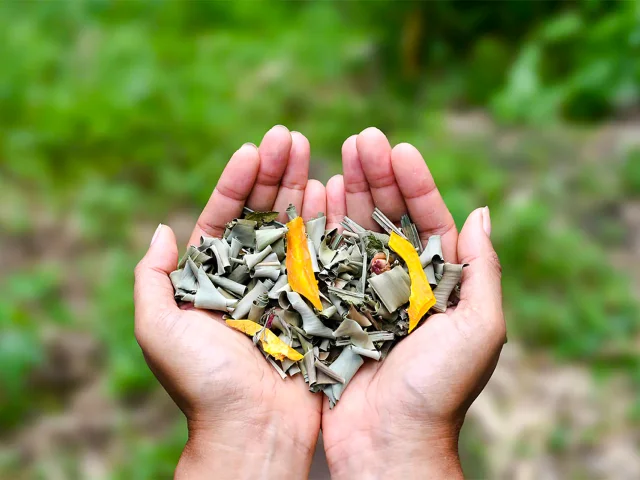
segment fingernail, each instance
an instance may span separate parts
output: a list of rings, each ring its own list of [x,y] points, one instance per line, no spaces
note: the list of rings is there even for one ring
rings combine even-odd
[[[164,225],[160,223],[157,228],[153,236],[151,241],[150,246],[154,243],[160,231],[163,226]]]
[[[483,228],[487,236],[490,237],[491,235],[491,223],[489,207],[485,206],[482,210],[482,216]]]
[[[243,144],[243,148],[245,146],[250,146],[257,149],[257,146],[254,144],[250,142],[248,142]]]

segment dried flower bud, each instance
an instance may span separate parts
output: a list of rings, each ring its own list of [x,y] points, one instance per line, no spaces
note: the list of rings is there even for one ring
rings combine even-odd
[[[377,252],[374,256],[372,260],[371,267],[371,271],[377,275],[390,270],[390,265],[385,254],[381,252]]]

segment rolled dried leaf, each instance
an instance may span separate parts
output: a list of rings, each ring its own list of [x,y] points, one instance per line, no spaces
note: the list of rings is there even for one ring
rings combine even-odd
[[[232,272],[228,276],[229,280],[242,284],[246,284],[250,279],[250,273],[249,269],[246,265],[242,264],[234,268]]]
[[[233,238],[229,241],[231,241],[229,253],[229,258],[237,258],[242,248],[242,244],[237,238]]]
[[[344,348],[338,357],[329,367],[331,370],[344,379],[344,383],[339,383],[331,386],[332,394],[335,401],[339,400],[344,390],[355,374],[364,362],[361,356],[356,353],[352,349]]]
[[[355,353],[361,356],[367,357],[379,361],[381,357],[381,351],[367,349],[352,345],[345,347],[351,349]]]
[[[431,235],[428,240],[426,247],[420,255],[420,261],[423,269],[432,262],[434,258],[436,258],[442,261],[443,257],[441,242],[441,235]]]
[[[334,229],[325,235],[321,242],[319,249],[317,249],[317,254],[319,262],[325,267],[328,265],[330,265],[335,256],[338,253],[327,244],[330,239],[332,234],[338,230]]]
[[[312,219],[305,223],[306,232],[309,238],[313,243],[316,251],[319,250],[322,238],[325,232],[326,222],[326,216],[320,212],[317,217]]]
[[[243,259],[246,265],[250,270],[254,268],[254,266],[261,262],[268,256],[272,253],[272,249],[270,245],[269,245],[262,250],[252,254],[248,254],[243,257]]]
[[[313,386],[316,382],[316,377],[315,358],[313,350],[310,350],[305,353],[304,358],[304,362],[306,369],[307,375],[307,379],[310,386]]]
[[[279,261],[281,261],[285,259],[286,255],[284,238],[281,238],[275,242],[271,245],[273,252],[275,252],[278,257]]]
[[[433,291],[436,301],[435,305],[433,307],[434,311],[441,313],[446,311],[451,293],[460,281],[465,264],[455,264],[445,263],[442,277],[437,286]]]
[[[345,383],[345,379],[339,374],[331,369],[320,361],[316,359],[315,362],[315,368],[320,372],[321,372],[334,380],[338,383],[343,384]]]
[[[334,338],[333,331],[322,323],[314,313],[312,309],[307,305],[300,295],[296,292],[287,292],[287,298],[293,308],[299,313],[302,318],[302,329],[309,335],[332,339]]]
[[[407,265],[411,282],[411,292],[408,311],[409,317],[409,334],[416,327],[421,319],[436,302],[435,297],[421,265],[419,257],[414,247],[406,240],[392,232],[389,243],[389,247],[401,257]]]
[[[288,280],[292,290],[306,297],[318,310],[322,310],[322,305],[320,301],[319,294],[318,284],[314,274],[306,236],[304,229],[304,224],[301,217],[297,217],[287,223],[288,231],[286,235],[287,246],[286,257],[286,263]]]
[[[270,330],[250,320],[226,320],[227,325],[250,336],[258,335],[259,340],[265,352],[272,356],[277,360],[282,360],[285,358],[295,361],[302,360],[303,355],[293,349],[284,343]]]
[[[433,263],[429,263],[423,270],[426,276],[427,280],[434,289],[438,282],[437,281],[434,270],[434,265]]]
[[[229,256],[230,248],[228,243],[224,240],[214,238],[212,241],[212,245],[210,248],[216,257],[217,271],[218,274],[224,274],[225,272],[230,270],[230,265]]]
[[[222,311],[226,312],[228,306],[234,305],[236,301],[225,298],[215,287],[208,277],[202,266],[198,270],[198,289],[195,295],[194,301],[194,305],[196,308]]]
[[[281,274],[276,281],[272,288],[269,292],[269,299],[277,299],[279,294],[282,289],[288,286],[288,279],[286,274]]]
[[[257,225],[257,222],[243,219],[239,219],[235,221],[235,225],[231,228],[231,232],[228,237],[229,242],[234,238],[235,238],[241,242],[244,247],[255,248],[255,229]]]
[[[257,267],[253,270],[252,277],[255,278],[267,278],[275,282],[281,275],[280,267]]]
[[[274,228],[264,229],[260,229],[255,232],[256,240],[256,249],[259,251],[263,250],[268,245],[272,244],[285,236],[287,229],[284,227],[275,229]]]
[[[317,370],[316,373],[316,380],[315,385],[331,385],[339,383],[336,379],[329,376],[325,373],[323,371]]]
[[[397,266],[388,271],[378,275],[370,277],[368,281],[374,291],[385,307],[388,312],[394,312],[400,307],[409,301],[411,293],[410,282],[410,277],[401,266]]]
[[[254,288],[249,291],[237,304],[234,311],[231,316],[234,319],[238,320],[246,317],[250,311],[252,305],[255,300],[263,293],[267,293],[268,289],[263,282],[259,281]]]
[[[317,256],[315,247],[312,240],[309,238],[307,238],[307,242],[311,260],[313,273],[317,273],[320,272],[320,268],[319,268]]]
[[[266,293],[263,293],[256,298],[252,304],[250,311],[248,315],[248,319],[258,323],[264,313],[265,309],[268,304],[269,299]]]
[[[381,210],[376,207],[373,212],[372,215],[373,220],[377,222],[388,234],[394,233],[400,237],[406,240],[404,233],[399,229],[383,214]]]
[[[377,331],[373,332],[367,332],[371,341],[376,342],[383,341],[387,341],[394,340],[395,336],[392,332],[384,331]]]
[[[357,322],[348,318],[344,320],[334,332],[335,338],[345,336],[350,338],[352,344],[370,350],[374,350],[375,346],[368,335]]]
[[[211,275],[207,275],[214,285],[221,287],[237,296],[243,296],[246,290],[246,286],[240,283],[234,281],[226,277],[218,275]]]
[[[288,375],[292,377],[297,374],[301,372],[301,371],[297,363],[293,365],[287,370]]]

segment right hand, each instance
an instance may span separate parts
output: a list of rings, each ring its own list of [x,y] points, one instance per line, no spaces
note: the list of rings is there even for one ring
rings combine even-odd
[[[190,304],[180,309],[173,298],[174,290],[168,275],[178,266],[178,251],[175,236],[169,227],[160,225],[147,253],[135,269],[135,334],[150,368],[187,417],[189,438],[176,473],[178,478],[265,478],[304,478],[308,473],[320,426],[321,397],[310,392],[300,375],[283,381],[247,336],[224,325],[220,313],[194,309]],[[303,135],[277,125],[266,134],[259,148],[247,143],[232,156],[200,217],[190,238],[190,244],[198,245],[201,235],[221,237],[227,222],[241,215],[244,205],[261,211],[276,210],[282,212],[281,220],[289,203],[294,204],[305,219],[315,217],[326,205],[324,185],[314,180],[307,181],[309,165],[309,143]]]

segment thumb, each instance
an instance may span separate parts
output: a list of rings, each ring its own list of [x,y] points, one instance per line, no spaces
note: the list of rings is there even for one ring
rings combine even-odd
[[[461,299],[458,308],[463,312],[470,311],[501,331],[504,337],[505,328],[502,307],[501,268],[498,257],[490,240],[491,225],[489,207],[485,207],[474,210],[467,219],[460,233],[458,241],[458,257],[461,263],[469,264],[463,269],[463,274],[460,295]]]
[[[170,227],[160,223],[152,239],[151,244],[146,254],[136,267],[135,272],[134,301],[136,313],[136,321],[147,316],[156,317],[159,312],[178,308],[174,298],[174,290],[168,274],[176,269],[178,261],[178,250],[175,236]]]

